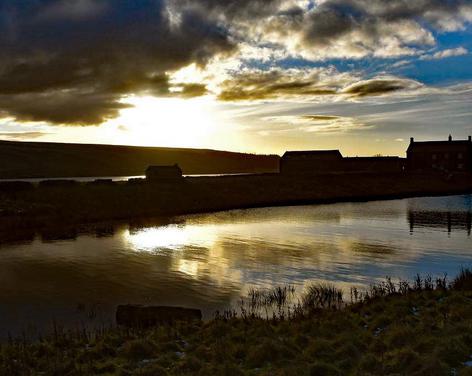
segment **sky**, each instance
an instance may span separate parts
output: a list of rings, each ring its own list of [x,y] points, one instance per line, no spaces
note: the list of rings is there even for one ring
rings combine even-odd
[[[455,138],[463,139],[472,133],[472,0],[86,0],[0,0],[0,139],[8,140],[122,144],[153,146],[207,148],[248,152],[282,154],[285,150],[340,149],[343,155],[404,155],[410,137],[420,140]]]

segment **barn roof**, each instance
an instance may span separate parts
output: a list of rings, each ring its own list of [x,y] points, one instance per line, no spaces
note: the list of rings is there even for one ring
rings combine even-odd
[[[152,165],[147,168],[147,170],[177,170],[175,169],[181,170],[181,169],[178,164],[173,164],[175,165]]]
[[[282,157],[283,158],[290,157],[311,156],[309,157],[331,158],[342,158],[342,155],[339,150],[307,150],[305,151],[286,151]]]

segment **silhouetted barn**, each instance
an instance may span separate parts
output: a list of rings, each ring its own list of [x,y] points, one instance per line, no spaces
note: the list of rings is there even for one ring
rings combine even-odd
[[[472,139],[470,135],[468,140],[453,140],[450,135],[448,141],[435,141],[417,142],[411,137],[410,144],[407,150],[407,166],[409,171],[435,172],[472,172]]]
[[[344,171],[361,172],[372,172],[383,173],[381,172],[392,173],[404,171],[405,159],[395,156],[381,156],[377,157],[348,157],[344,158],[343,163],[343,167]]]
[[[282,156],[280,164],[280,172],[284,174],[306,174],[329,173],[352,172],[363,172],[390,173],[399,172],[404,171],[405,159],[397,157],[350,157],[344,158],[338,150],[322,150],[320,151],[315,150],[311,151],[288,151]]]
[[[283,174],[313,174],[325,172],[339,171],[341,169],[343,158],[339,150],[313,150],[309,151],[289,151],[285,152],[280,161],[280,172]]]
[[[453,231],[465,230],[469,236],[472,230],[472,217],[471,212],[431,211],[420,211],[408,210],[408,219],[411,233],[416,228],[446,228],[449,233]]]
[[[146,170],[146,180],[151,182],[170,181],[177,181],[181,180],[183,176],[181,168],[176,164],[172,165],[154,166],[149,166]]]

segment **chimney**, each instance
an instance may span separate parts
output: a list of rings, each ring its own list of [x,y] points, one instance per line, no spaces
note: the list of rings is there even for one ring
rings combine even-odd
[[[413,144],[414,142],[414,138],[412,137],[410,137],[410,144]]]
[[[452,135],[449,135],[448,140],[451,141],[452,141]]]

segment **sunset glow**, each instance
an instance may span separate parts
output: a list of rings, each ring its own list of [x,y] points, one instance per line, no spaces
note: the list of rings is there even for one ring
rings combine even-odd
[[[118,118],[113,121],[118,127],[121,143],[127,144],[149,146],[157,146],[199,147],[209,144],[218,128],[211,107],[211,102],[206,98],[201,98],[184,100],[173,98],[133,97],[124,100],[124,103],[130,104],[132,107],[122,110]]]
[[[403,1],[328,0],[324,1],[291,0],[242,2],[155,0],[116,3],[108,1],[53,0],[11,5],[0,22],[0,46],[4,57],[0,73],[0,139],[204,148],[279,154],[291,149],[338,148],[346,155],[403,154],[410,136],[425,139],[442,139],[450,133],[457,138],[464,138],[471,133],[472,71],[472,4],[459,0],[445,2],[426,0],[408,5]]]

